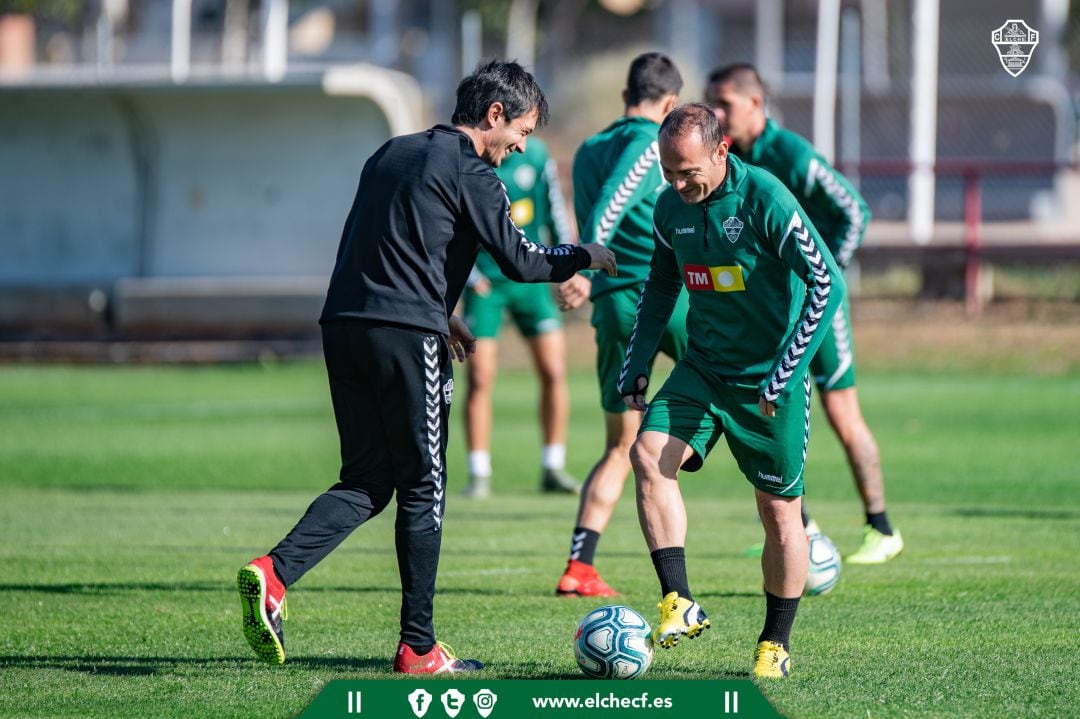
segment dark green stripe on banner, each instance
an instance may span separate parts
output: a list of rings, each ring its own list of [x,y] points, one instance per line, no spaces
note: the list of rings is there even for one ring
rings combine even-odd
[[[632,682],[552,680],[458,680],[449,677],[417,680],[330,681],[300,716],[304,719],[514,719],[653,719],[703,717],[750,719],[782,719],[751,681],[640,680]]]

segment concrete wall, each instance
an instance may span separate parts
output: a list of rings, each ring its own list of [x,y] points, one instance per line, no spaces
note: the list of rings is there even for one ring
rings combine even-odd
[[[327,97],[314,88],[290,88],[278,91],[185,89],[6,93],[0,103],[0,249],[0,284],[38,284],[148,276],[307,274],[328,272],[363,162],[390,135],[387,121],[370,98]]]
[[[62,87],[0,87],[0,332],[71,325],[40,304],[52,292],[70,298],[98,290],[92,309],[114,323],[138,315],[141,328],[155,324],[150,309],[116,311],[123,298],[155,296],[162,322],[169,323],[168,294],[237,299],[244,292],[221,291],[229,282],[280,297],[300,286],[306,312],[330,275],[341,230],[365,160],[393,134],[420,129],[418,97],[398,75],[375,94],[363,91],[370,81],[354,82],[339,72],[331,83],[323,75],[277,85],[211,82],[184,86],[139,83]],[[71,321],[70,301],[53,305]],[[385,89],[392,84],[405,88],[397,95]],[[234,317],[242,325],[243,311]]]

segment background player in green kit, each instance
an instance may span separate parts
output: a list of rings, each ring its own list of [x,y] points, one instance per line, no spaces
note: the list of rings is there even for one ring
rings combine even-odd
[[[828,245],[841,269],[846,267],[862,240],[871,215],[868,206],[853,186],[822,157],[805,138],[783,128],[765,114],[765,88],[753,65],[733,64],[712,72],[706,88],[706,102],[711,105],[732,141],[731,151],[742,159],[769,171],[790,189]],[[884,563],[903,551],[903,537],[890,524],[887,516],[879,448],[861,413],[855,387],[854,354],[849,305],[846,301],[836,315],[811,367],[829,423],[843,445],[854,480],[864,505],[866,521],[862,546],[844,560],[854,564]]]
[[[497,366],[498,347],[497,340],[505,311],[509,313],[528,346],[540,381],[540,415],[543,439],[540,487],[545,492],[578,493],[578,483],[565,472],[565,439],[569,413],[569,398],[565,374],[565,341],[560,314],[547,286],[536,284],[527,285],[507,280],[490,254],[481,249],[464,295],[465,320],[477,339],[476,351],[467,363],[466,436],[468,447],[469,482],[463,493],[465,497],[486,498],[491,492],[490,438],[492,422],[492,396]],[[551,245],[573,242],[555,163],[542,140],[533,138],[522,153],[511,154],[495,171],[506,190],[512,219],[530,242]]]
[[[605,450],[585,481],[572,538],[567,567],[555,590],[560,596],[612,596],[617,593],[601,579],[594,566],[594,556],[600,535],[606,528],[630,470],[628,451],[640,423],[640,413],[626,409],[615,385],[632,329],[637,300],[653,253],[652,215],[656,199],[665,185],[658,166],[657,135],[660,124],[677,102],[683,81],[672,60],[659,53],[646,53],[632,60],[624,93],[625,115],[585,142],[576,153],[573,166],[574,202],[582,243],[603,243],[615,252],[619,265],[618,277],[576,275],[558,288],[563,309],[573,309],[590,298],[593,305],[592,318],[597,348],[597,369],[605,426]],[[683,292],[659,343],[660,349],[677,361],[686,348],[685,322],[686,296]]]
[[[673,647],[682,634],[692,638],[709,626],[709,620],[690,592],[685,563],[686,512],[678,482],[678,470],[696,471],[722,434],[742,471],[753,486],[766,537],[762,561],[767,615],[755,654],[754,676],[783,677],[790,673],[789,636],[807,576],[808,545],[801,518],[804,467],[809,429],[810,380],[806,370],[846,292],[843,277],[829,250],[791,193],[772,175],[728,155],[720,124],[707,105],[694,103],[677,108],[664,120],[659,137],[660,163],[671,187],[660,196],[654,213],[656,246],[619,385],[629,407],[644,410],[649,362],[683,286],[689,291],[688,350],[649,406],[630,454],[636,478],[639,518],[662,587],[661,616],[653,635],[660,647]]]

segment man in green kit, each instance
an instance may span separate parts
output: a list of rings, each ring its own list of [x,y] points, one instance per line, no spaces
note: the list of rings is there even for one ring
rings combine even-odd
[[[870,210],[856,189],[804,138],[784,128],[765,114],[765,88],[754,66],[742,63],[723,67],[710,74],[704,95],[732,140],[731,151],[745,161],[770,171],[794,194],[829,247],[841,269],[845,268],[861,243],[870,218]],[[880,564],[898,556],[904,545],[900,532],[891,526],[886,510],[883,474],[878,446],[861,412],[855,385],[854,354],[849,305],[846,301],[836,315],[810,367],[829,423],[842,444],[857,488],[864,505],[866,521],[861,547],[843,560],[853,564]]]
[[[740,469],[753,486],[765,536],[762,564],[767,613],[754,658],[754,676],[784,678],[791,670],[789,637],[808,572],[808,542],[801,519],[805,456],[809,434],[810,380],[806,370],[846,292],[843,277],[829,250],[791,193],[773,176],[728,154],[721,127],[709,106],[696,103],[678,107],[665,119],[659,134],[660,164],[669,188],[659,197],[654,214],[656,244],[619,383],[628,407],[644,411],[649,362],[684,285],[688,291],[687,352],[648,407],[630,455],[636,478],[639,518],[661,587],[660,619],[652,635],[657,645],[673,648],[680,636],[695,637],[711,624],[689,589],[685,555],[687,517],[678,481],[679,470],[696,471],[722,434]]]
[[[619,274],[615,277],[577,275],[558,287],[562,309],[574,309],[587,299],[592,301],[592,319],[597,349],[596,366],[605,425],[605,448],[583,486],[565,570],[557,585],[555,594],[565,597],[606,597],[618,594],[600,576],[593,563],[600,537],[610,520],[630,470],[628,451],[640,424],[640,411],[627,410],[617,389],[617,381],[633,326],[636,306],[653,251],[652,213],[658,196],[666,185],[658,168],[657,133],[664,118],[676,106],[683,79],[673,61],[662,53],[650,52],[637,56],[631,63],[623,95],[624,115],[600,132],[587,139],[577,151],[573,164],[574,205],[583,247],[593,243],[609,246],[619,260]],[[686,349],[686,296],[683,292],[659,342],[659,350],[677,361]]]
[[[560,313],[546,285],[517,283],[506,278],[491,255],[481,249],[463,297],[465,320],[477,339],[475,353],[468,359],[465,416],[469,481],[462,495],[475,499],[487,498],[492,492],[491,438],[493,393],[498,359],[498,337],[504,314],[508,312],[529,349],[540,383],[539,411],[542,435],[540,490],[547,493],[577,494],[579,485],[565,470],[565,441],[570,407],[565,368],[565,337]],[[548,246],[574,242],[566,207],[561,193],[556,165],[542,140],[532,138],[523,153],[513,153],[494,170],[506,189],[512,220],[529,241]]]

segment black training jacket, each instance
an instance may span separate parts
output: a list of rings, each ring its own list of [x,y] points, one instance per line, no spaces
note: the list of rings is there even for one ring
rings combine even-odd
[[[424,132],[397,137],[384,144],[364,165],[354,203],[346,221],[320,322],[355,319],[397,324],[448,335],[447,317],[456,305],[481,245],[491,254],[507,277],[520,282],[562,281],[591,264],[586,250],[570,245],[547,247],[528,241],[511,220],[505,189],[491,167],[478,156],[469,136],[451,126],[438,125]]]

